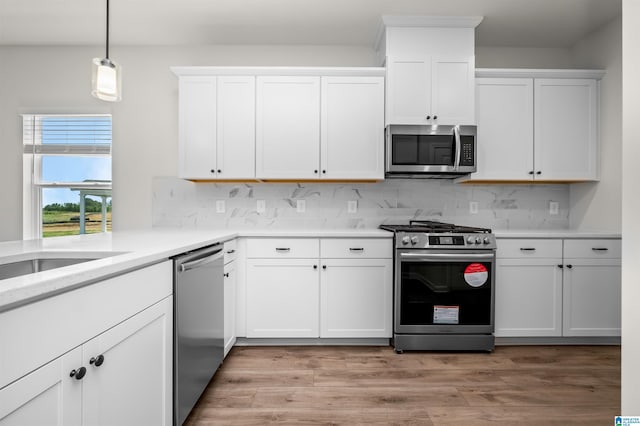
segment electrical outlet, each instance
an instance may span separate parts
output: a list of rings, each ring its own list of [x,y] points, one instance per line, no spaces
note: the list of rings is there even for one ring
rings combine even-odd
[[[552,215],[558,215],[559,213],[559,203],[557,202],[552,201],[550,202],[549,203],[549,214]]]
[[[257,200],[256,205],[257,214],[258,213],[264,213],[266,210],[266,204],[265,200]]]
[[[297,200],[296,203],[296,211],[299,213],[304,213],[306,210],[306,201],[304,200]]]
[[[217,200],[216,203],[216,212],[219,213],[225,213],[226,209],[226,205],[225,200]]]
[[[478,202],[476,201],[470,201],[469,204],[469,213],[472,214],[477,214],[478,212]]]
[[[349,200],[347,204],[347,209],[348,213],[352,213],[352,214],[357,212],[357,204],[358,204],[357,200]]]

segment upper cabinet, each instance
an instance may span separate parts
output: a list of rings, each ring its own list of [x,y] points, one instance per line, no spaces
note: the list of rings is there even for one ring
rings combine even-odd
[[[477,70],[476,88],[477,140],[477,172],[470,176],[470,181],[578,182],[598,179],[598,87],[603,71],[569,70],[483,70]]]
[[[179,82],[179,177],[196,180],[221,179],[246,179],[255,177],[254,155],[255,143],[255,76],[183,76]]]
[[[387,81],[386,124],[407,124],[411,125],[430,124],[462,125],[475,124],[474,80],[475,76],[474,30],[481,21],[481,17],[383,17],[384,27],[381,32],[377,50],[379,59],[387,66]]]
[[[179,67],[172,69],[179,77],[179,177],[192,180],[384,180],[384,68],[376,68],[208,67]]]

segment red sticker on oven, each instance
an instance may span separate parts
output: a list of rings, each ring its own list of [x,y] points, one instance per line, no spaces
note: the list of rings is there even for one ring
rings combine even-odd
[[[479,287],[485,284],[488,278],[488,272],[487,268],[483,265],[479,263],[471,263],[465,268],[464,273],[464,278],[467,284],[473,287]]]

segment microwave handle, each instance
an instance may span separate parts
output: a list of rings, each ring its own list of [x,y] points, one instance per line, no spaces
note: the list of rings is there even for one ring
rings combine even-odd
[[[455,125],[453,129],[454,136],[455,142],[455,152],[456,150],[454,165],[454,170],[458,170],[459,168],[461,157],[461,140],[460,135],[459,126]]]

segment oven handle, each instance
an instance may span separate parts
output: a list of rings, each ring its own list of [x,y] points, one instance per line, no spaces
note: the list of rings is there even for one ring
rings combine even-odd
[[[470,260],[492,260],[496,257],[494,253],[469,253],[461,255],[457,255],[448,253],[413,253],[409,252],[407,253],[399,253],[400,260],[403,260],[417,262],[417,261],[424,262],[439,262],[443,260],[461,261]]]

